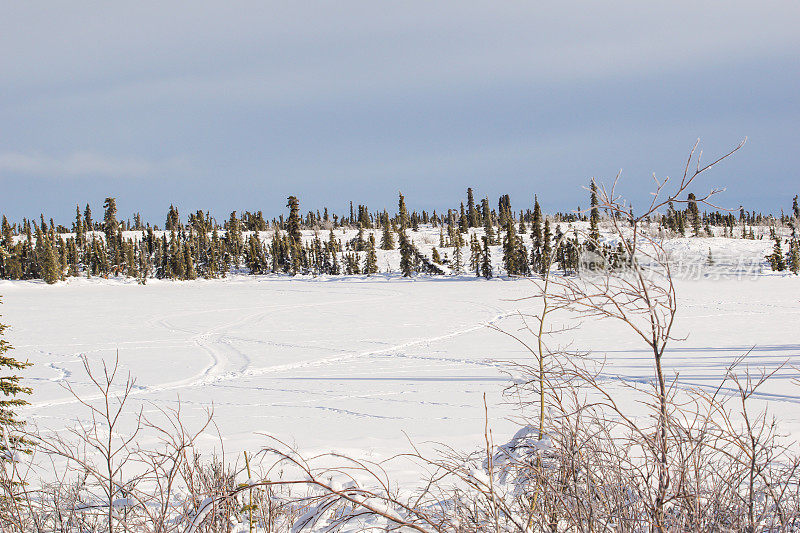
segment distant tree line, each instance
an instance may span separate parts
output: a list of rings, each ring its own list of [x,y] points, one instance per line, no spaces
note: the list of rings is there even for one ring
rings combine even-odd
[[[622,244],[611,247],[600,239],[601,210],[597,203],[597,190],[593,181],[590,186],[589,209],[545,216],[535,195],[531,208],[514,211],[509,194],[499,196],[495,208],[486,197],[477,202],[471,187],[467,189],[466,202],[443,213],[409,210],[403,194],[399,192],[397,213],[370,210],[367,206],[350,203],[349,214],[331,214],[327,208],[301,214],[298,197],[287,198],[287,213],[267,221],[262,212],[232,212],[221,224],[208,212],[196,211],[183,220],[176,206],[170,205],[163,228],[143,222],[138,212],[129,220],[119,220],[115,198],[105,198],[102,220],[94,220],[90,206],[77,207],[71,227],[55,224],[52,218],[26,219],[12,224],[3,215],[0,239],[0,279],[41,279],[50,284],[74,276],[126,276],[144,283],[150,278],[186,280],[223,277],[230,273],[253,274],[276,273],[322,275],[374,274],[380,271],[376,249],[400,251],[400,270],[405,277],[417,274],[444,275],[446,265],[453,274],[473,273],[484,278],[493,277],[492,247],[501,247],[503,271],[508,276],[540,275],[552,266],[567,276],[580,268],[582,252],[593,252],[605,266],[612,268],[626,264]],[[796,196],[791,213],[778,217],[740,210],[738,216],[731,212],[700,212],[696,197],[690,193],[681,210],[670,203],[666,213],[652,222],[667,234],[755,239],[754,226],[770,226],[775,249],[767,259],[774,270],[800,271],[798,236],[800,213]],[[429,256],[421,252],[412,239],[421,226],[439,229],[439,244]],[[561,223],[588,222],[588,239],[563,233]],[[356,237],[336,239],[336,229],[357,230]],[[788,240],[773,228],[790,227]],[[529,246],[521,236],[529,234]],[[271,232],[268,240],[261,232]]]

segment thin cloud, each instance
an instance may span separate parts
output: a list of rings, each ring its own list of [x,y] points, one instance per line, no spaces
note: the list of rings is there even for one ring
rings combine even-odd
[[[0,172],[46,178],[70,178],[91,177],[148,179],[184,171],[188,169],[188,162],[180,157],[156,161],[133,157],[121,157],[86,151],[79,151],[59,157],[38,153],[30,153],[10,152],[0,153]]]

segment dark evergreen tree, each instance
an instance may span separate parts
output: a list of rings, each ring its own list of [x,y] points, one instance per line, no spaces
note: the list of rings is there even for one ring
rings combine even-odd
[[[90,205],[87,202],[84,212],[84,226],[86,231],[92,231],[94,230]]]
[[[493,230],[494,223],[491,211],[489,207],[489,202],[487,197],[482,200],[483,215],[484,229],[484,234],[489,242],[490,245],[494,243],[495,237],[494,228]]]
[[[414,271],[414,258],[413,249],[406,232],[402,230],[398,232],[400,252],[400,269],[404,277],[409,277],[413,275]]]
[[[552,250],[551,245],[551,234],[549,220],[545,217],[544,225],[539,272],[542,276],[546,275],[551,265],[551,254]]]
[[[700,232],[702,220],[698,207],[695,194],[690,192],[687,199],[687,218],[693,229],[693,234],[696,238],[700,236]]]
[[[386,250],[391,250],[395,248],[395,244],[394,239],[392,232],[391,223],[389,219],[388,213],[384,210],[383,214],[381,246],[381,249]]]
[[[294,196],[287,197],[287,206],[289,209],[289,215],[286,227],[288,234],[293,243],[299,247],[302,243],[302,237],[300,228],[299,205],[298,199]]]
[[[357,251],[365,251],[367,244],[365,239],[364,226],[362,223],[359,223],[359,231],[358,231],[354,248]]]
[[[781,243],[782,239],[774,227],[771,230],[771,236],[774,241],[773,249],[773,253],[766,257],[767,258],[773,271],[782,271],[786,270],[786,262],[783,255]]]
[[[460,207],[459,228],[459,233],[467,233],[469,228],[469,223],[468,218],[462,202]]]
[[[481,274],[485,279],[489,279],[493,276],[493,271],[491,261],[491,254],[489,240],[485,235],[483,238],[483,247],[481,261]]]
[[[475,273],[476,277],[480,277],[480,272],[482,252],[482,248],[477,239],[477,237],[474,233],[471,235],[470,246],[470,251],[469,266],[471,271]]]
[[[509,276],[515,276],[520,274],[523,266],[519,264],[519,248],[518,239],[514,222],[509,216],[506,221],[506,233],[503,245],[503,261],[506,271]]]
[[[171,204],[169,208],[165,223],[165,230],[170,231],[176,231],[180,229],[180,219],[178,209]]]
[[[788,267],[791,272],[795,274],[800,274],[800,243],[797,238],[793,238],[790,244],[790,247],[788,261]]]
[[[451,269],[454,274],[458,275],[464,272],[464,257],[460,246],[453,247],[453,261]]]
[[[479,227],[479,214],[476,208],[472,188],[467,188],[467,212],[469,227]]]
[[[595,250],[599,245],[600,234],[599,233],[599,222],[600,218],[599,211],[599,205],[597,193],[597,186],[595,180],[592,178],[590,186],[590,215],[589,220],[590,224],[589,237],[590,241],[587,243],[590,250]]]
[[[408,227],[410,221],[408,211],[406,207],[405,200],[402,192],[399,192],[398,209],[398,218],[399,230],[402,234]]]
[[[103,227],[106,237],[107,246],[110,242],[110,241],[115,238],[118,230],[117,211],[115,198],[111,197],[107,197],[104,202],[104,223]]]
[[[556,244],[555,261],[559,269],[561,269],[565,277],[567,274],[568,260],[567,243],[560,225],[556,225],[554,240]]]
[[[373,234],[370,234],[368,239],[367,250],[363,272],[368,275],[374,274],[378,272],[377,255],[376,253],[375,238]]]
[[[536,272],[541,271],[542,243],[543,239],[542,234],[542,215],[537,195],[535,198],[531,226],[531,253],[530,262],[532,269]]]
[[[3,338],[7,325],[0,323],[0,394],[0,446],[0,465],[16,452],[28,450],[31,443],[22,437],[19,432],[24,424],[15,411],[15,410],[29,403],[21,396],[32,394],[32,389],[21,385],[21,377],[17,373],[32,365],[28,362],[21,362],[10,356],[12,346]]]
[[[230,215],[227,225],[225,238],[226,248],[230,262],[232,262],[234,266],[238,268],[244,245],[244,240],[240,223],[235,210]]]

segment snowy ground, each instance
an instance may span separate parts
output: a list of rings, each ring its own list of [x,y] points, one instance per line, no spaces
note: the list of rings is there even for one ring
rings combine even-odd
[[[34,393],[22,416],[56,430],[86,415],[62,385],[68,381],[78,391],[89,391],[80,358],[85,355],[91,361],[112,360],[117,349],[124,368],[136,377],[135,399],[145,407],[174,405],[179,397],[190,420],[200,420],[203,409],[212,404],[228,456],[260,448],[269,433],[309,451],[336,450],[380,459],[409,448],[405,435],[415,442],[441,441],[465,450],[482,446],[485,392],[496,443],[506,440],[514,433],[515,400],[502,394],[508,382],[502,361],[531,362],[523,347],[485,325],[489,322],[512,331],[520,326],[515,311],[536,311],[537,300],[514,301],[533,292],[530,280],[495,279],[488,281],[466,277],[402,279],[396,276],[343,278],[235,277],[214,281],[172,282],[150,280],[146,286],[120,281],[75,279],[52,286],[30,282],[0,282],[2,318],[16,358],[35,363],[24,375]],[[753,348],[746,365],[771,368],[789,360],[762,395],[781,422],[781,431],[800,437],[800,385],[794,383],[800,364],[800,278],[765,274],[745,278],[711,276],[677,282],[680,301],[677,334],[689,337],[668,351],[668,371],[679,372],[684,386],[715,387],[733,358]],[[592,350],[594,358],[608,357],[607,378],[646,382],[652,375],[650,359],[634,336],[617,323],[589,321],[570,334],[576,349]],[[691,243],[700,251],[726,240],[708,239],[716,243]],[[746,254],[754,241],[738,241]]]

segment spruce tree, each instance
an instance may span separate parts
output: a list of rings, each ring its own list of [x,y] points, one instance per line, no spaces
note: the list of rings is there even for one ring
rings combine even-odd
[[[358,233],[356,238],[355,249],[357,251],[362,251],[366,250],[367,243],[366,243],[363,223],[359,223],[359,228]]]
[[[127,240],[124,245],[125,257],[125,274],[130,277],[138,278],[138,265],[136,259],[136,248],[132,240]]]
[[[402,193],[403,192],[399,192],[398,207],[398,221],[400,228],[400,232],[402,233],[408,228],[410,220],[409,219],[409,215],[406,206],[404,197]]]
[[[511,217],[507,217],[506,222],[506,234],[503,245],[503,261],[506,271],[509,276],[515,276],[521,273],[521,267],[518,263],[518,255],[519,247],[517,241],[516,229],[514,222]]]
[[[237,216],[236,210],[230,214],[227,224],[227,228],[225,238],[226,248],[230,259],[236,268],[238,268],[244,245],[244,240],[241,228],[241,224]]]
[[[5,215],[3,215],[2,220],[2,243],[5,248],[9,251],[13,246],[13,232],[11,226],[8,221]]]
[[[381,249],[386,250],[391,250],[395,248],[395,244],[394,239],[392,232],[391,223],[389,219],[388,213],[385,211],[383,211],[382,226]]]
[[[191,244],[187,241],[183,246],[184,279],[189,280],[193,280],[197,278],[197,274],[195,269],[193,256]]]
[[[44,257],[40,258],[42,271],[42,279],[49,284],[53,284],[62,279],[62,273],[59,259],[56,255],[49,237],[43,237],[43,244],[42,248],[44,252]]]
[[[460,233],[467,233],[469,229],[469,223],[467,215],[465,211],[463,203],[462,202],[460,207],[459,230]]]
[[[480,277],[480,268],[481,264],[482,250],[477,238],[477,237],[474,233],[471,235],[470,246],[470,251],[469,266],[471,271],[475,272],[476,277]]]
[[[400,269],[404,277],[409,277],[413,275],[414,267],[414,259],[413,248],[405,232],[401,230],[398,234],[399,236],[400,258]]]
[[[788,267],[791,272],[795,274],[800,274],[800,243],[796,238],[791,241],[790,246],[789,254]]]
[[[492,269],[491,258],[491,254],[489,240],[485,235],[483,238],[483,246],[481,262],[481,275],[486,279],[490,279],[493,274]]]
[[[165,230],[170,231],[178,231],[180,224],[180,219],[178,209],[171,204],[168,211],[165,224]]]
[[[567,275],[567,249],[563,232],[560,225],[557,225],[555,232],[554,239],[556,243],[556,251],[555,258],[558,268],[560,268],[565,276]]]
[[[452,265],[451,269],[453,273],[457,275],[463,273],[463,258],[462,249],[459,245],[453,248],[453,256]]]
[[[538,201],[538,197],[535,195],[534,207],[531,226],[531,238],[532,244],[530,261],[532,268],[535,272],[539,272],[541,267],[542,247],[542,218],[541,209]]]
[[[31,363],[18,361],[8,354],[13,348],[3,337],[8,326],[0,322],[0,394],[0,446],[0,464],[13,457],[14,451],[26,451],[30,443],[16,433],[25,423],[17,417],[15,410],[29,403],[19,396],[32,394],[32,390],[19,384],[22,378],[15,373],[29,367]],[[10,445],[12,450],[7,449],[6,442]]]
[[[592,250],[599,246],[599,241],[600,237],[599,232],[599,210],[598,205],[599,205],[597,193],[597,186],[595,180],[593,178],[590,185],[590,214],[589,249]]]
[[[94,230],[93,226],[92,215],[91,209],[89,204],[87,202],[84,212],[84,223],[85,231],[92,231]]]
[[[474,197],[472,188],[467,188],[467,212],[469,227],[479,227],[479,215],[475,205]]]
[[[493,219],[491,211],[489,207],[489,202],[487,197],[482,200],[483,215],[484,229],[484,233],[488,240],[490,245],[494,243],[495,237],[493,226],[494,226]]]
[[[542,276],[545,276],[550,266],[551,244],[551,234],[549,220],[545,218],[541,252],[539,272]]]
[[[769,260],[772,271],[782,271],[786,270],[786,262],[783,255],[781,244],[782,239],[773,226],[771,229],[771,235],[774,241],[773,249],[773,253],[766,258]]]
[[[368,239],[367,250],[363,272],[368,275],[370,275],[378,272],[378,268],[377,259],[375,238],[373,234],[370,234]]]
[[[299,200],[294,196],[287,197],[287,206],[290,211],[286,227],[289,236],[293,243],[298,246],[302,244],[300,225],[299,208]]]
[[[693,229],[693,235],[699,238],[702,220],[696,201],[696,197],[694,193],[689,193],[687,200],[687,218]]]
[[[118,222],[116,217],[117,213],[117,210],[115,198],[111,197],[107,197],[104,202],[104,231],[106,235],[107,245],[116,235],[118,227]]]

